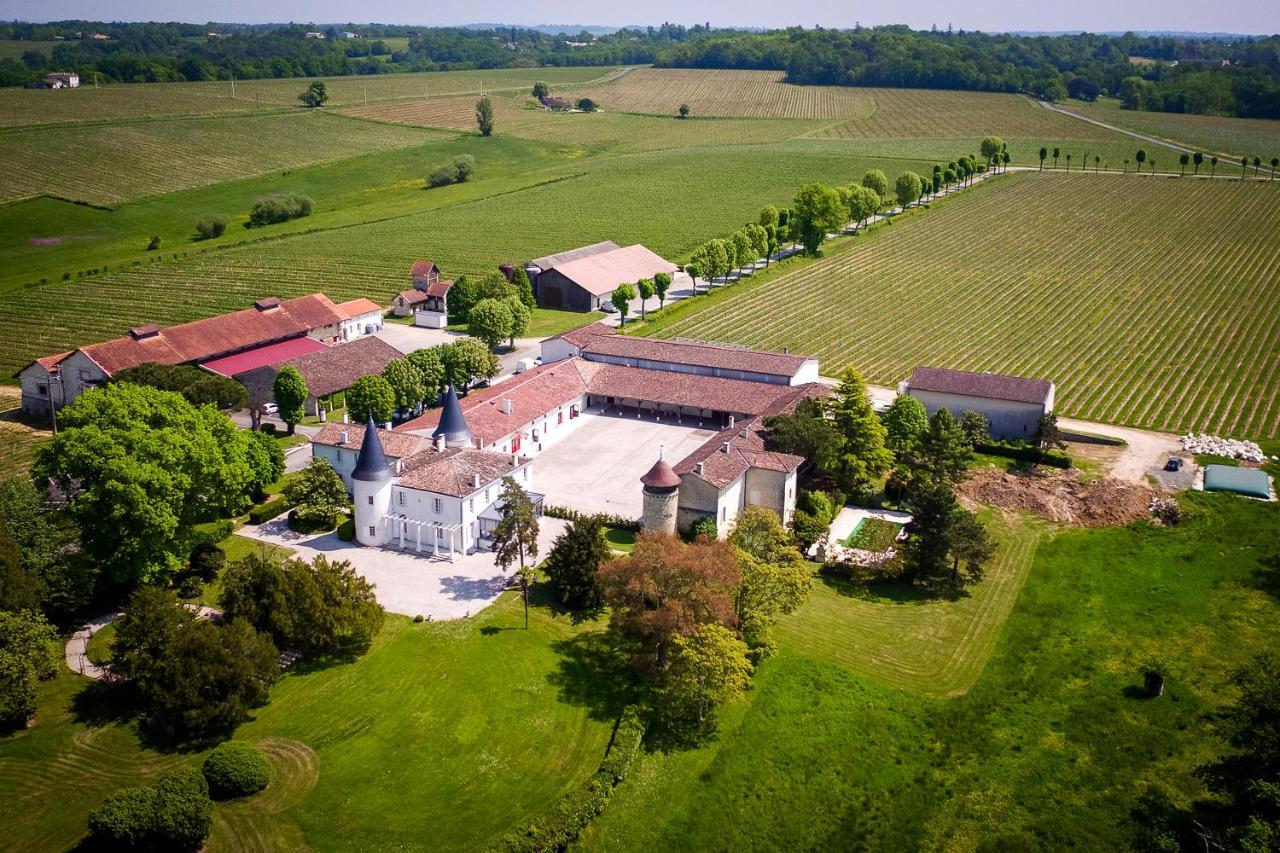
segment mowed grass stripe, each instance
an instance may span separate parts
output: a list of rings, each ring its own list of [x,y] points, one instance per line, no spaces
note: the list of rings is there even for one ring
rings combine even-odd
[[[1276,394],[1269,380],[1280,346],[1265,309],[1279,294],[1280,190],[1267,184],[1028,173],[1010,175],[944,202],[910,222],[882,229],[876,236],[759,288],[728,296],[712,310],[690,314],[657,333],[798,350],[820,357],[828,374],[852,364],[877,383],[893,384],[920,364],[1045,376],[1059,384],[1058,409],[1067,414],[1168,430],[1224,430],[1241,423],[1260,438],[1277,435]]]
[[[977,680],[990,657],[1029,570],[1044,527],[1033,522],[1003,520],[989,513],[986,520],[1000,547],[982,580],[960,601],[928,599],[909,587],[889,588],[887,598],[873,598],[856,586],[819,579],[808,603],[777,626],[779,643],[807,657],[840,665],[857,673],[922,696],[953,697],[964,694]]]

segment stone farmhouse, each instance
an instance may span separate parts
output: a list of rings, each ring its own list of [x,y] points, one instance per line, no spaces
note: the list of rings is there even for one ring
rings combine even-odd
[[[622,247],[611,241],[606,241],[531,260],[525,265],[538,306],[584,311],[598,310],[609,301],[614,289],[620,284],[650,278],[660,272],[674,274],[678,268],[640,244]]]
[[[381,308],[369,300],[359,299],[337,305],[321,292],[291,299],[265,298],[240,311],[164,328],[154,325],[135,327],[122,337],[35,360],[16,373],[22,388],[22,409],[29,414],[44,415],[73,401],[82,391],[103,384],[117,372],[146,363],[213,365],[218,372],[250,369],[370,334],[382,325]],[[217,362],[230,356],[241,356],[234,365]]]
[[[398,293],[393,299],[392,310],[396,316],[406,317],[413,314],[416,325],[431,328],[444,328],[448,322],[447,295],[454,281],[440,279],[438,268],[430,260],[419,260],[411,267],[412,288]]]
[[[979,372],[960,371],[940,368],[917,367],[910,378],[899,385],[898,393],[911,395],[923,404],[930,415],[942,408],[947,408],[958,418],[967,410],[979,411],[989,419],[991,435],[998,438],[1030,440],[1037,431],[1040,417],[1053,411],[1055,387],[1050,381]]]

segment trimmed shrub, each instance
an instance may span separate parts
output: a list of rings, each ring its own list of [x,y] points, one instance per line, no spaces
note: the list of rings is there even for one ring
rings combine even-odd
[[[183,599],[194,599],[199,597],[203,590],[203,585],[200,578],[194,575],[189,575],[184,577],[178,589],[178,596]]]
[[[339,540],[344,541],[353,541],[355,537],[355,529],[353,519],[347,518],[338,526],[337,533]]]
[[[463,155],[456,156],[453,160],[436,166],[427,177],[427,185],[433,188],[467,181],[475,171],[474,158],[470,155]]]
[[[339,515],[331,507],[304,505],[291,510],[288,517],[288,523],[291,530],[306,534],[322,532],[333,530],[339,524]]]
[[[215,546],[220,542],[224,540],[234,532],[233,523],[228,519],[221,519],[214,521],[195,525],[191,530],[190,539],[192,546],[192,554],[198,548]]]
[[[263,422],[260,426],[259,431],[273,436],[277,430],[276,424],[272,422]]]
[[[1072,463],[1069,455],[1062,451],[1042,449],[1034,446],[1004,442],[975,443],[973,450],[978,453],[997,456],[1031,464],[1040,464],[1063,469],[1070,468]]]
[[[281,495],[253,508],[248,512],[248,522],[256,525],[275,518],[291,508],[289,502]]]
[[[265,788],[270,778],[270,766],[266,756],[261,750],[243,741],[231,740],[217,745],[205,760],[202,769],[212,797],[219,799],[225,799],[248,796]]]
[[[211,829],[212,805],[204,775],[195,768],[186,768],[161,779],[155,786],[125,788],[110,795],[101,806],[90,814],[88,824],[93,839],[104,849],[159,850],[195,851],[201,848]]]
[[[602,527],[611,527],[638,533],[642,530],[642,523],[638,520],[625,518],[615,514],[594,514],[594,518],[598,520]],[[593,516],[593,514],[585,513],[566,507],[551,505],[545,505],[543,509],[544,516],[577,523],[583,521]]]
[[[225,553],[217,544],[202,542],[192,549],[189,559],[189,569],[192,574],[207,582],[212,582],[225,565],[226,559]]]
[[[156,795],[155,789],[150,787],[131,787],[119,790],[109,795],[103,803],[90,814],[88,821],[89,830],[93,838],[109,848],[143,849],[150,839],[154,820]]]

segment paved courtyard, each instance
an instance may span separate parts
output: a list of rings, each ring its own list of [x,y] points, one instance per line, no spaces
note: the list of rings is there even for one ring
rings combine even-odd
[[[375,584],[377,601],[388,611],[408,616],[422,615],[433,620],[458,619],[473,615],[493,602],[509,583],[517,566],[504,574],[495,566],[493,553],[484,551],[454,558],[452,562],[444,558],[386,548],[370,548],[339,540],[335,532],[316,536],[299,534],[289,529],[285,518],[281,517],[258,526],[246,525],[238,531],[240,535],[293,549],[299,558],[309,561],[322,553],[330,559],[349,560],[358,574]],[[539,557],[545,557],[554,539],[565,527],[565,522],[545,517],[540,520]]]
[[[670,421],[655,422],[651,416],[641,419],[631,416],[590,414],[583,424],[536,456],[533,466],[533,490],[545,494],[547,504],[570,507],[586,512],[610,513],[638,519],[642,512],[642,494],[639,480],[657,460],[660,447],[668,463],[674,464],[715,435],[716,429],[699,429],[687,419],[681,424]]]

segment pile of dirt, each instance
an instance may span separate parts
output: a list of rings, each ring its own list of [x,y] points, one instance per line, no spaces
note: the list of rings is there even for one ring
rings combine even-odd
[[[1007,472],[992,468],[978,469],[957,489],[961,498],[970,504],[984,504],[1004,509],[1030,512],[1057,522],[1093,527],[1124,524],[1151,517],[1149,506],[1155,493],[1149,487],[1111,478],[1093,482],[1080,482],[1078,471]]]

